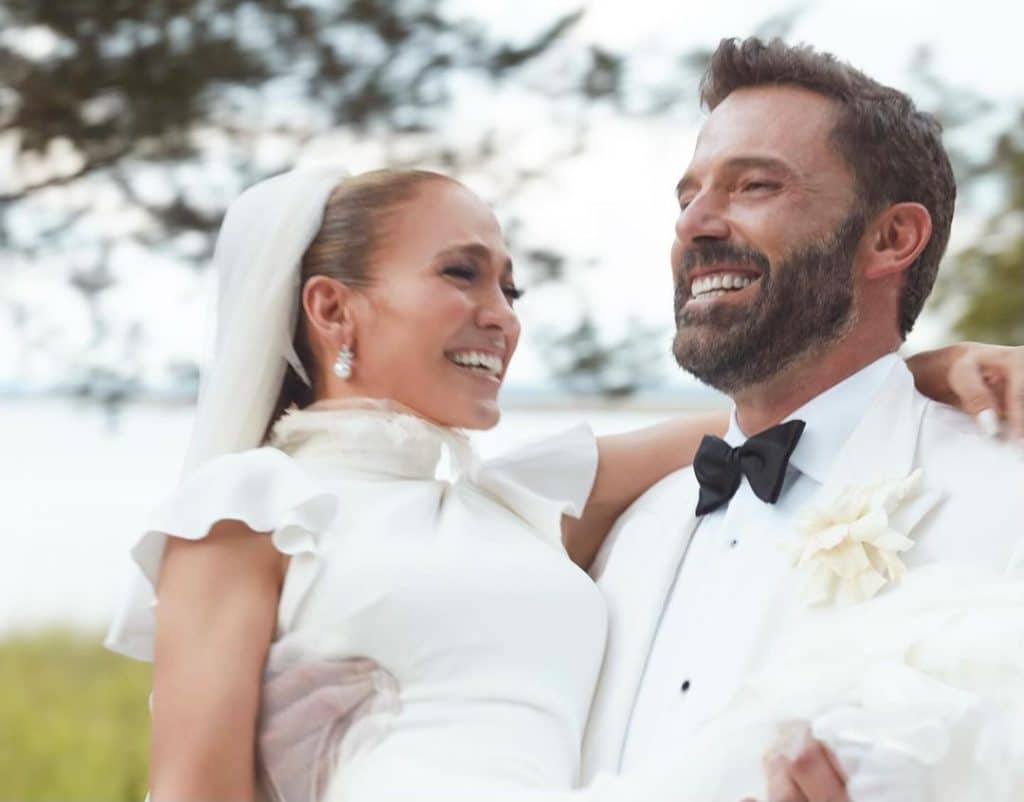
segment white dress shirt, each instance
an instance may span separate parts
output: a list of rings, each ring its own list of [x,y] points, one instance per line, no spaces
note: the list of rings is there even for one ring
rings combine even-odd
[[[794,517],[824,485],[834,461],[898,359],[890,353],[816,397],[787,418],[806,421],[806,429],[792,455],[780,499],[774,506],[759,500],[744,478],[731,502],[703,518],[693,536],[666,603],[642,679],[626,737],[621,769],[627,772],[668,749],[678,753],[679,747],[721,705],[723,695],[736,686],[752,638],[758,637],[759,610],[792,575],[789,559],[781,547],[782,536],[791,530]],[[748,438],[738,426],[734,408],[726,441],[735,448]],[[778,630],[786,628],[786,621],[777,621]]]

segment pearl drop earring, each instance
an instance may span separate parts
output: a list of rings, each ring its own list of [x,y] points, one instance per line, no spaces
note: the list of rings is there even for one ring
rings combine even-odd
[[[336,376],[343,381],[349,380],[352,374],[354,357],[353,351],[347,344],[342,346],[338,353],[336,360],[333,366],[333,371]]]

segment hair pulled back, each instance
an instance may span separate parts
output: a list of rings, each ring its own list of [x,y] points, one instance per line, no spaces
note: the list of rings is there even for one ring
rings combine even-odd
[[[374,279],[372,264],[380,244],[385,238],[397,208],[414,197],[423,184],[434,181],[453,181],[449,177],[431,171],[408,169],[381,169],[347,178],[334,189],[327,201],[321,228],[303,256],[301,264],[300,294],[307,281],[314,276],[328,276],[352,288],[363,289],[370,286]],[[266,435],[287,409],[293,406],[303,408],[314,401],[314,388],[307,386],[293,368],[288,365],[281,390],[266,430]],[[294,338],[295,349],[308,375],[314,378],[317,367],[309,344],[305,315],[300,308]]]

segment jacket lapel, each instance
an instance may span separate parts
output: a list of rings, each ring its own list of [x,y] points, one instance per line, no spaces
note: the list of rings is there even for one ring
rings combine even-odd
[[[609,537],[591,572],[607,600],[609,616],[608,643],[597,690],[590,714],[584,746],[583,765],[584,780],[588,781],[599,771],[617,772],[636,695],[668,595],[699,519],[693,514],[697,501],[698,488],[690,469],[669,476],[645,495],[622,517]],[[665,513],[676,509],[680,514],[673,519]]]
[[[930,401],[916,391],[911,374],[902,361],[896,365],[852,435],[841,450],[819,498],[831,499],[847,485],[863,485],[886,479],[905,478],[915,469],[921,427]],[[929,477],[925,474],[917,494],[896,510],[892,519],[901,532],[907,535],[944,496],[944,492],[929,485]]]

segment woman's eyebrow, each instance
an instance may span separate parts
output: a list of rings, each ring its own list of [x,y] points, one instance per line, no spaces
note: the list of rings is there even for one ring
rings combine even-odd
[[[491,261],[493,257],[493,252],[487,247],[479,243],[466,243],[449,247],[439,252],[437,258],[440,260],[457,256],[468,256],[481,261]],[[504,274],[510,274],[513,269],[513,264],[511,258],[506,258],[503,270]]]

